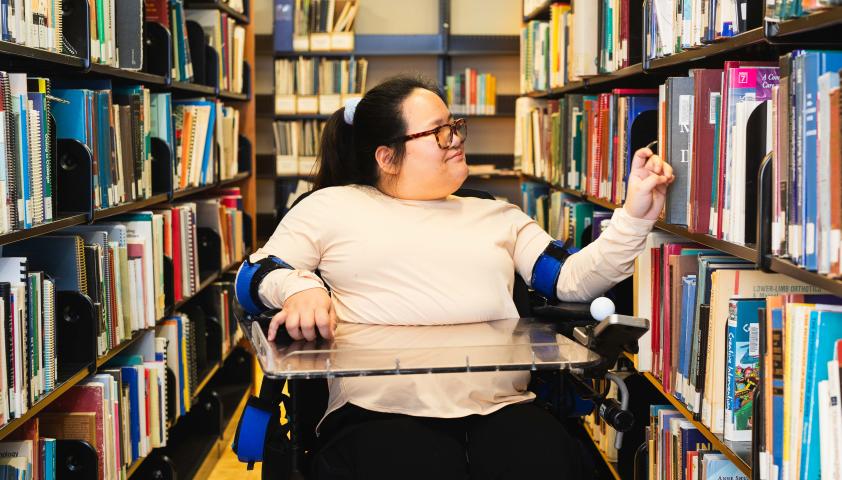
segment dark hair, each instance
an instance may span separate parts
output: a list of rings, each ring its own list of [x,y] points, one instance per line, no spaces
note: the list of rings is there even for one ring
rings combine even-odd
[[[344,107],[333,113],[327,121],[322,135],[319,156],[319,167],[313,190],[334,186],[354,184],[375,186],[379,178],[379,171],[375,156],[376,149],[380,146],[392,146],[395,150],[395,160],[399,166],[405,154],[405,146],[403,142],[394,142],[394,139],[406,134],[407,127],[402,112],[402,103],[415,89],[425,89],[433,92],[442,97],[441,91],[433,84],[420,77],[404,76],[395,76],[384,81],[367,92],[357,106],[351,126],[344,121]]]

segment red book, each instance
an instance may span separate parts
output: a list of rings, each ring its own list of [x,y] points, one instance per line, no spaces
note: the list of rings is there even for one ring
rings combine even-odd
[[[170,29],[168,0],[144,0],[145,12],[145,20],[159,23],[168,29]]]
[[[53,413],[94,413],[96,437],[96,445],[93,445],[97,452],[98,462],[98,479],[103,480],[105,469],[105,447],[104,440],[105,436],[103,412],[104,394],[102,383],[79,384],[72,387],[47,407],[47,411]],[[64,428],[53,429],[54,425],[50,420],[49,415],[42,418],[40,426],[41,432],[46,438],[73,439],[60,436]]]
[[[660,264],[661,260],[661,248],[651,248],[651,268],[652,286],[651,290],[652,302],[652,322],[651,329],[652,333],[651,337],[652,349],[652,372],[656,377],[661,378],[660,350],[661,308],[662,297],[661,292],[661,276],[662,268]]]
[[[172,209],[172,254],[173,268],[173,298],[176,303],[183,298],[182,285],[181,232],[181,224],[180,211],[177,207]]]
[[[694,76],[694,111],[695,118],[693,135],[692,176],[690,189],[689,220],[688,230],[695,233],[708,233],[710,225],[710,214],[712,175],[714,162],[719,160],[714,158],[714,146],[716,139],[716,130],[713,116],[717,103],[721,102],[721,89],[723,69],[698,69],[692,71]]]

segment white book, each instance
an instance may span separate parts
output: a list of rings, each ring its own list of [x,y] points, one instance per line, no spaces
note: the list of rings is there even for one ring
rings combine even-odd
[[[829,146],[829,140],[831,136],[830,91],[839,86],[838,72],[829,72],[820,76],[818,80],[819,89],[817,99],[817,166],[818,170],[816,190],[818,194],[817,209],[817,253],[817,261],[818,273],[823,274],[829,273],[831,260],[830,249],[831,216],[830,184],[831,170],[831,154]]]
[[[840,385],[839,365],[838,358],[827,362],[828,374],[828,402],[830,407],[828,425],[830,432],[832,448],[823,451],[831,452],[827,456],[832,457],[833,463],[832,470],[836,473],[837,477],[829,476],[825,476],[823,467],[822,478],[838,478],[838,475],[842,475],[842,389]],[[823,417],[822,424],[826,423]],[[827,438],[822,434],[822,438]]]

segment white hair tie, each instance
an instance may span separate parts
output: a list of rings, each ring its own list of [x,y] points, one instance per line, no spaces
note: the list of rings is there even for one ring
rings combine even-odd
[[[358,105],[361,100],[361,97],[354,97],[346,100],[344,107],[344,122],[352,126],[355,112]]]

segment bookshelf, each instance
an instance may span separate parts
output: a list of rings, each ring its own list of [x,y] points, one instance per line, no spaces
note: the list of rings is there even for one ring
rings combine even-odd
[[[172,81],[168,54],[163,68],[153,59],[160,51],[171,52],[171,39],[168,31],[159,25],[150,29],[144,28],[144,68],[139,72],[91,62],[91,56],[62,54],[0,41],[0,69],[71,80],[108,79],[115,85],[142,85],[155,92],[171,92],[174,98],[208,97],[221,99],[240,111],[240,144],[239,173],[232,178],[214,181],[207,185],[191,189],[158,191],[148,198],[117,205],[106,209],[57,214],[55,220],[0,235],[0,246],[43,235],[59,233],[70,227],[85,225],[126,213],[153,208],[165,207],[173,201],[188,201],[223,188],[240,187],[243,198],[244,226],[248,229],[242,236],[249,244],[244,247],[245,252],[254,251],[255,228],[254,221],[256,209],[255,156],[251,147],[255,142],[255,114],[251,68],[254,63],[254,32],[249,20],[247,3],[245,14],[237,13],[220,0],[205,2],[186,3],[188,9],[214,9],[225,13],[245,27],[244,83],[243,94],[221,90],[218,86]],[[133,346],[154,328],[147,327],[139,330],[103,355],[60,375],[63,382],[32,405],[25,414],[0,426],[0,440],[8,437],[75,386],[83,382],[111,360]],[[238,369],[247,382],[237,384],[237,408],[241,411],[250,390],[251,371],[249,362],[243,363],[243,358],[251,358],[244,350],[231,346],[230,350],[206,369],[194,392],[194,401],[207,400],[229,386],[222,379],[223,374],[231,377],[230,369]],[[238,259],[204,277],[193,294],[167,307],[161,320],[183,306],[198,301],[210,285],[235,271],[242,259]],[[146,458],[156,457],[151,463],[157,464],[161,455],[154,450],[148,457],[141,458],[128,468],[128,478],[154,478],[144,466]],[[88,38],[81,34],[82,43],[72,45],[79,52],[89,52]],[[62,181],[60,174],[56,179],[56,188],[74,191],[76,186]],[[197,463],[208,462],[212,466],[218,454],[191,460]],[[152,38],[153,32],[166,32],[166,37]],[[226,423],[219,427],[230,433],[232,426]],[[226,410],[226,422],[236,417]],[[179,440],[189,444],[189,437],[185,436]],[[218,453],[223,447],[221,443],[215,447]],[[65,16],[65,23],[74,20]],[[59,146],[56,157],[63,152]],[[160,43],[161,38],[166,38],[166,43]],[[89,14],[85,8],[84,19]]]
[[[662,84],[667,76],[685,76],[690,68],[721,68],[723,60],[763,60],[777,62],[779,56],[800,48],[839,49],[842,45],[838,37],[839,27],[842,22],[842,7],[832,7],[806,16],[780,21],[769,19],[758,19],[759,23],[740,34],[664,57],[647,60],[645,54],[643,61],[613,72],[587,77],[550,90],[532,91],[522,95],[534,98],[555,99],[569,93],[595,94],[609,92],[614,88],[654,88]],[[779,273],[817,287],[837,296],[842,296],[842,280],[819,274],[802,268],[787,259],[774,256],[758,244],[741,245],[702,234],[693,233],[683,226],[657,221],[655,228],[754,263],[758,269]],[[648,372],[640,372],[643,377],[711,442],[715,449],[720,450],[747,476],[753,478],[752,454],[756,454],[750,442],[725,442],[721,435],[711,433],[710,429],[696,420],[683,404],[664,389],[659,379]],[[520,174],[522,179],[546,184],[553,189],[610,210],[620,207],[603,199],[594,197],[579,191],[552,184],[541,178]],[[549,2],[534,11],[524,15],[524,22],[536,19],[549,19]],[[762,8],[764,2],[749,2],[749,8]],[[761,239],[766,235],[758,231],[756,238]]]

